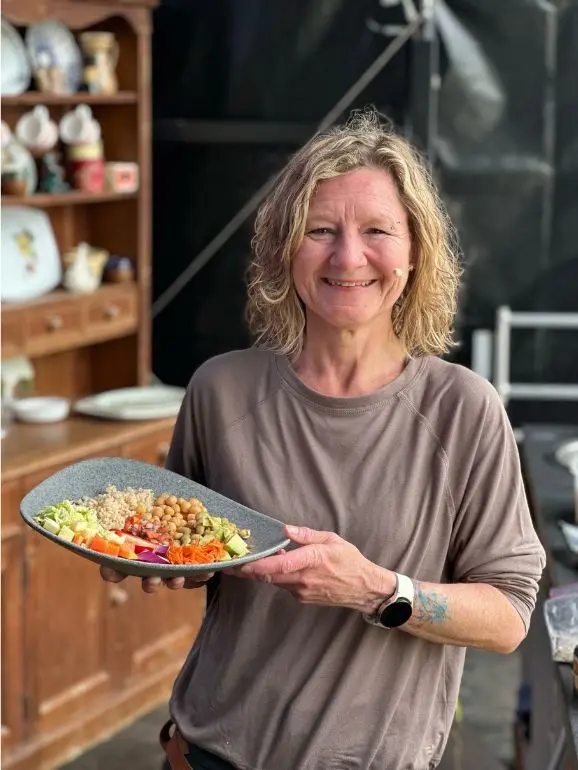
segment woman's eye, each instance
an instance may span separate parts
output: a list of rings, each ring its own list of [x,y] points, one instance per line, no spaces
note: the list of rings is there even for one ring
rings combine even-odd
[[[314,228],[309,231],[310,236],[311,235],[324,235],[333,234],[334,231],[330,228],[324,227],[320,227],[318,228]]]
[[[380,229],[381,228],[371,227],[373,228],[368,228],[367,233],[373,235],[379,235],[388,234],[387,231]]]

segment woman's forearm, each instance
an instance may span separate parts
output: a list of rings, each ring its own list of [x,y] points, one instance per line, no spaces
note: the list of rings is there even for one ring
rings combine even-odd
[[[502,653],[509,653],[516,649],[525,636],[524,624],[518,612],[503,593],[493,586],[482,583],[431,583],[413,580],[415,594],[412,618],[399,629],[411,634],[436,643],[475,647]],[[365,577],[367,603],[363,613],[375,611],[385,596],[394,595],[396,581],[394,573],[369,562]]]
[[[463,646],[476,647],[500,653],[509,653],[515,650],[525,636],[525,629],[519,614],[503,593],[491,585],[479,583],[438,584],[414,581],[415,594],[413,616],[401,629],[408,633],[435,642]]]

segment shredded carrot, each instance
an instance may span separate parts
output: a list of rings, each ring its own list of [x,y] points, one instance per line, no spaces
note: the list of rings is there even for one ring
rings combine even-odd
[[[172,543],[167,550],[166,557],[170,563],[177,564],[208,564],[222,559],[226,552],[224,544],[217,540],[215,540],[203,545],[195,543],[183,546]]]

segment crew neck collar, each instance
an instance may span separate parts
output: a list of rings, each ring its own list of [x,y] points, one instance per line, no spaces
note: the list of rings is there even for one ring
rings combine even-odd
[[[396,396],[412,382],[425,364],[427,358],[416,358],[408,357],[404,368],[400,375],[389,383],[369,393],[356,396],[331,396],[323,394],[307,386],[298,376],[286,355],[275,355],[277,370],[285,386],[302,399],[323,409],[346,412],[363,411],[373,407]]]

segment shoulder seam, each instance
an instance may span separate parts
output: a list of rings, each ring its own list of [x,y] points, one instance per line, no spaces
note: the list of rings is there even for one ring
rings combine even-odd
[[[224,432],[236,427],[238,425],[242,423],[271,398],[272,394],[280,387],[278,383],[277,386],[271,387],[268,393],[258,401],[251,405],[247,411],[224,425]]]
[[[456,509],[453,497],[449,483],[449,459],[446,451],[440,439],[436,433],[428,419],[413,405],[404,392],[397,395],[399,399],[414,416],[418,421],[425,428],[436,443],[441,455],[445,470],[444,486],[450,504],[452,519],[455,518]]]

